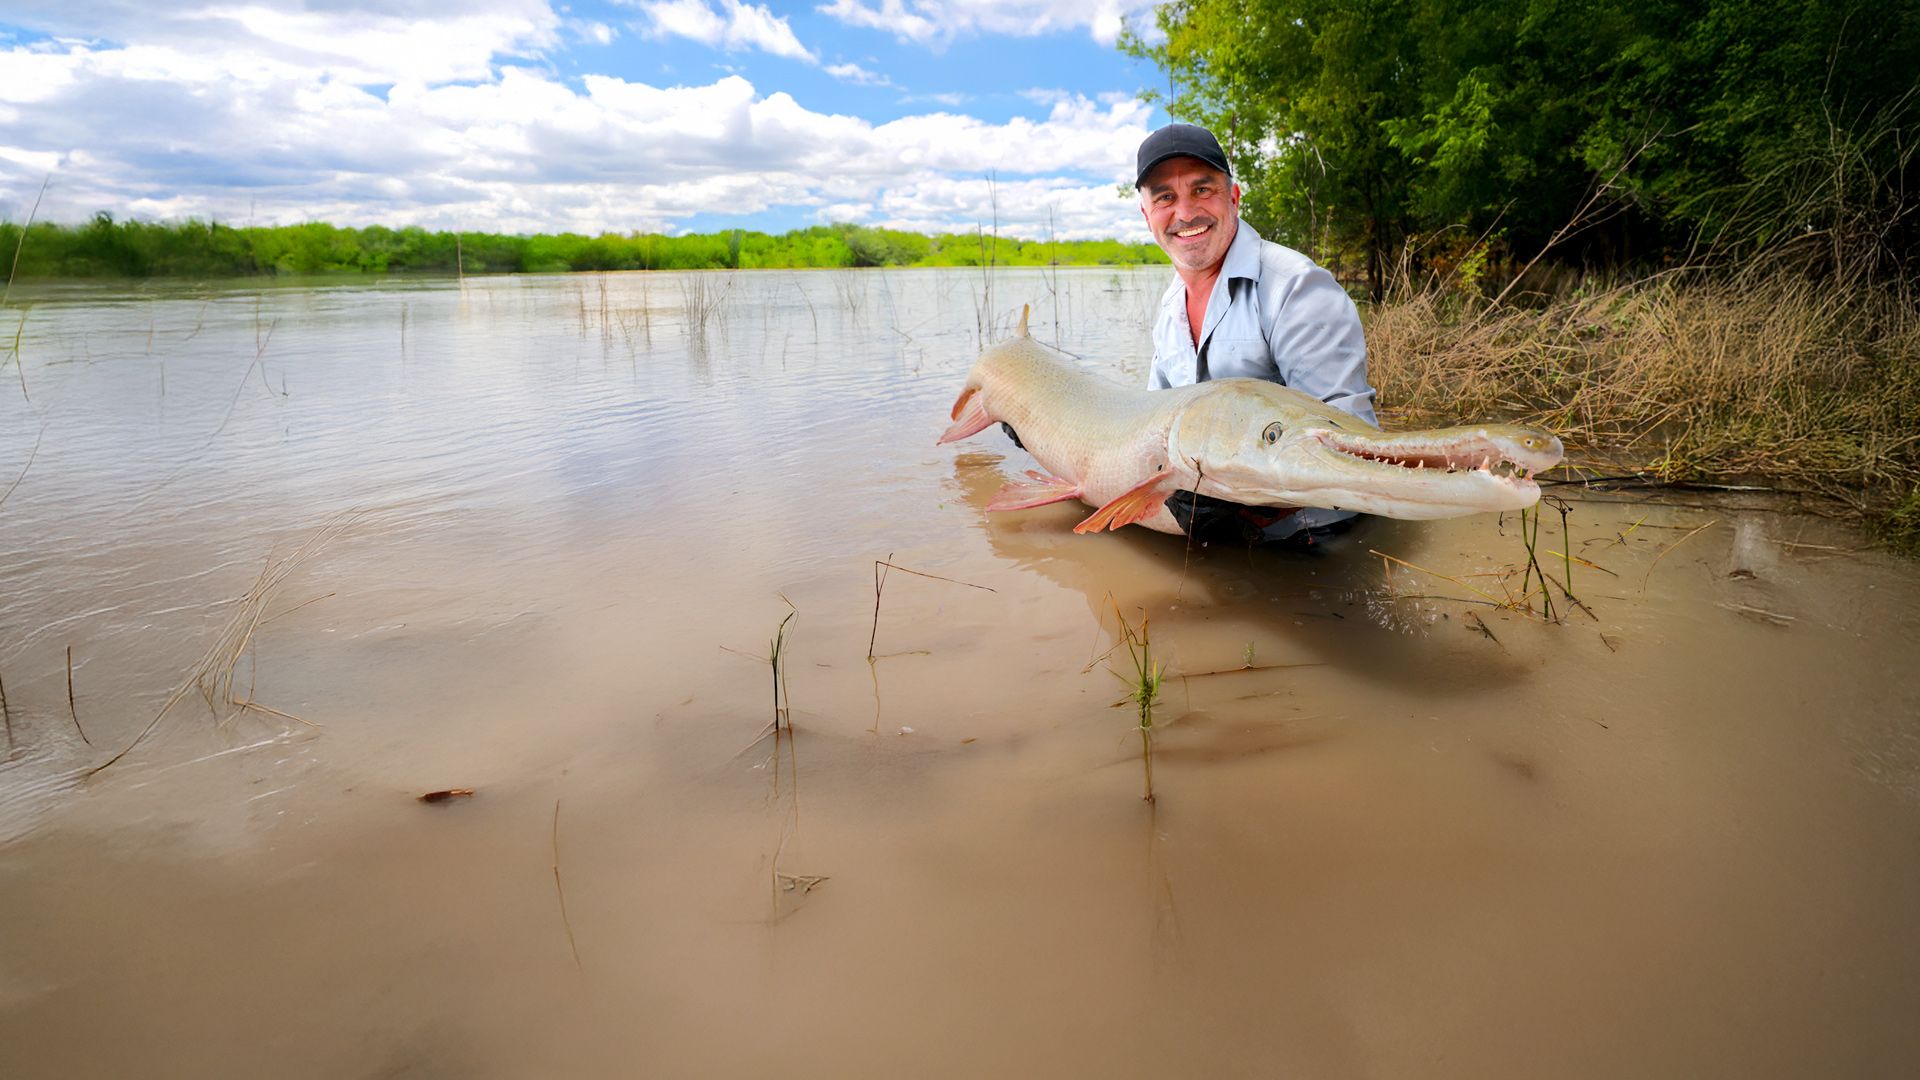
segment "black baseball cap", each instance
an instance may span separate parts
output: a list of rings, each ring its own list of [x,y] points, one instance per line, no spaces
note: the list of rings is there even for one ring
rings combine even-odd
[[[1218,140],[1205,128],[1191,124],[1175,123],[1156,130],[1141,143],[1138,151],[1136,189],[1143,184],[1149,172],[1160,163],[1170,158],[1181,156],[1193,157],[1231,176],[1231,168]]]

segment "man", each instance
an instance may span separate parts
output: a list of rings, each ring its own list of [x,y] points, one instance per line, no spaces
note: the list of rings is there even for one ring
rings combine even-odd
[[[1218,140],[1203,127],[1174,123],[1150,134],[1138,148],[1136,185],[1142,213],[1156,241],[1173,262],[1175,277],[1164,294],[1153,332],[1155,351],[1148,378],[1150,388],[1163,389],[1224,377],[1255,377],[1293,387],[1374,424],[1374,389],[1368,384],[1364,339],[1356,307],[1331,274],[1300,253],[1263,239],[1237,216],[1241,194]],[[1352,525],[1355,514],[1314,508],[1285,515],[1182,492],[1167,504],[1190,534],[1309,544]]]

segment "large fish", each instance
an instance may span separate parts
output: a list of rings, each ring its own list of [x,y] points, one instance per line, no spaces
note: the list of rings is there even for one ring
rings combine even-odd
[[[973,366],[939,443],[956,442],[1001,421],[1010,425],[1045,472],[1028,470],[1028,479],[1007,484],[989,502],[987,510],[1012,510],[1076,499],[1098,509],[1074,529],[1081,533],[1136,524],[1177,535],[1185,532],[1165,504],[1176,491],[1186,490],[1250,506],[1332,508],[1406,519],[1428,519],[1527,508],[1540,497],[1533,475],[1558,463],[1564,450],[1558,437],[1515,425],[1493,424],[1389,433],[1301,392],[1262,380],[1232,377],[1164,391],[1130,387],[1082,370],[1071,358],[1029,337],[1024,316],[1017,336],[986,349]]]

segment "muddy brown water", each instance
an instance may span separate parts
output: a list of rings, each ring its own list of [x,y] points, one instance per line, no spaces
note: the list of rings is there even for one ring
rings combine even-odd
[[[24,397],[11,363],[1,376],[0,503],[0,664],[13,742],[0,776],[0,1058],[5,1076],[1775,1076],[1907,1074],[1920,1056],[1920,573],[1823,520],[1763,503],[1651,501],[1568,492],[1574,588],[1592,610],[1555,625],[1470,601],[1520,588],[1518,521],[1491,515],[1431,524],[1381,523],[1315,556],[1203,547],[1140,531],[1076,538],[1076,506],[986,516],[985,499],[1029,461],[996,434],[934,446],[985,321],[1033,300],[1037,333],[1126,378],[1139,378],[1162,271],[999,274],[932,271],[27,289]],[[1149,626],[1168,673],[1159,707],[1152,804],[1117,667],[1114,607]],[[243,601],[268,565],[332,522],[341,528],[252,609]],[[191,676],[235,619],[254,626],[246,653],[213,658],[214,710]],[[790,611],[781,653],[793,734],[773,740],[770,641]],[[133,741],[182,687],[182,700],[118,763],[80,777]],[[415,797],[449,787],[477,792],[429,806]],[[1457,580],[1387,566],[1370,548]],[[1539,547],[1566,547],[1550,514]]]

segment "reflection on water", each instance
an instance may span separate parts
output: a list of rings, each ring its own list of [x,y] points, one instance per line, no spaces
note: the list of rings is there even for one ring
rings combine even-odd
[[[988,516],[983,504],[1027,459],[991,432],[957,448],[932,445],[983,330],[978,273],[896,272],[609,276],[29,290],[21,375],[1,373],[0,508],[0,663],[11,739],[0,781],[0,1031],[11,1075],[982,1075],[1890,1075],[1913,1058],[1920,818],[1920,575],[1818,521],[1758,505],[1656,505],[1576,497],[1566,539],[1550,516],[1539,545],[1591,610],[1554,626],[1481,601],[1520,591],[1518,523],[1493,517],[1417,525],[1380,521],[1311,555],[1196,546],[1139,530],[1077,538],[1075,505]],[[1142,379],[1161,271],[1001,273],[995,298],[1034,302],[1036,334],[1128,379]],[[1140,750],[1109,663],[1115,612],[1147,617],[1168,674],[1157,718],[1155,805],[1139,800]],[[226,668],[248,712],[189,693],[126,758],[89,780],[79,776],[135,739],[231,625],[247,643]],[[248,605],[263,567],[348,510],[355,524]],[[773,737],[771,641],[793,604],[779,655],[794,727]],[[456,786],[478,794],[427,806],[413,796]]]

